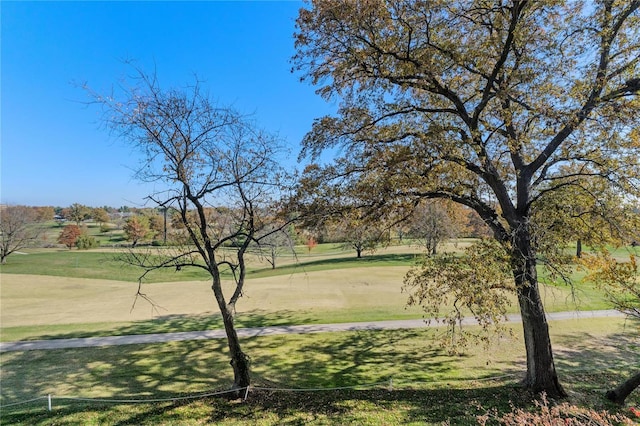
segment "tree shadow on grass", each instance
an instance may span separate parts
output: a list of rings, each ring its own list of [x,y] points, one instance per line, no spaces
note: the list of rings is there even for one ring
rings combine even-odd
[[[477,424],[476,417],[494,409],[503,412],[510,410],[512,406],[525,406],[531,402],[531,395],[509,385],[505,386],[470,388],[413,389],[387,390],[383,389],[361,390],[340,390],[309,394],[265,392],[253,392],[247,402],[248,407],[238,410],[220,410],[213,413],[208,421],[215,424],[242,419],[259,419],[262,412],[270,413],[274,420],[272,424],[303,424],[316,422],[322,424],[356,424],[360,423],[393,424],[439,424],[448,421],[452,424]]]
[[[232,383],[232,371],[229,363],[226,339],[197,340],[151,344],[137,344],[117,346],[105,346],[71,349],[6,352],[1,354],[2,405],[45,396],[49,394],[81,396],[94,393],[108,397],[137,395],[142,399],[146,396],[152,395],[157,398],[171,397],[182,392],[201,392],[225,389]],[[160,322],[133,324],[116,329],[108,335],[124,335],[216,329],[222,327],[218,315],[198,317],[176,315],[164,317]],[[274,313],[256,313],[245,317],[239,326],[254,327],[291,323],[290,312],[283,311]],[[56,339],[78,337],[78,333],[54,335]],[[249,345],[251,339],[241,339],[241,343]],[[249,355],[251,349],[244,349]]]
[[[257,423],[270,424],[337,424],[350,423],[403,424],[411,422],[426,424],[450,420],[452,424],[474,424],[476,417],[494,408],[502,413],[530,403],[532,396],[518,388],[515,379],[475,382],[455,379],[476,376],[481,372],[464,371],[464,358],[448,356],[437,348],[423,347],[429,330],[413,329],[257,337],[242,339],[244,350],[252,359],[254,389],[250,391],[247,401],[228,401],[220,397],[171,402],[182,397],[227,389],[233,379],[224,339],[190,341],[128,346],[6,353],[2,355],[2,405],[54,394],[54,413],[45,412],[46,402],[38,401],[39,407],[3,409],[2,424],[88,423],[133,424]],[[602,338],[584,334],[563,336],[565,346],[557,349],[557,363],[564,383],[570,392],[571,403],[591,395],[607,407],[602,394],[606,385],[604,379],[618,379],[624,375],[609,371],[612,365],[630,365],[637,361],[638,347],[633,335],[620,334]],[[126,406],[61,399],[60,396],[138,400],[163,399],[167,401]],[[491,371],[488,367],[481,369],[486,378],[504,373],[504,366]],[[604,376],[598,372],[580,373],[581,369],[608,370]],[[293,389],[316,389],[299,393]],[[255,318],[257,322],[272,320],[268,318]],[[630,400],[637,405],[639,398]]]
[[[3,409],[3,422],[33,424],[50,422],[53,418],[70,423],[78,416],[112,416],[111,424],[144,424],[161,423],[169,417],[179,416],[185,406],[200,405],[198,412],[213,423],[229,420],[258,419],[264,414],[274,419],[273,424],[302,424],[314,419],[342,417],[358,422],[359,412],[370,411],[375,416],[380,409],[386,416],[416,418],[422,416],[434,418],[442,415],[443,401],[449,402],[451,391],[463,398],[464,392],[445,383],[440,390],[365,390],[324,390],[340,387],[366,388],[370,384],[381,383],[385,389],[390,379],[399,382],[418,382],[431,387],[433,381],[455,376],[460,358],[448,357],[437,349],[423,349],[416,345],[426,337],[418,330],[386,330],[300,335],[258,337],[243,339],[244,350],[252,359],[254,386],[262,389],[252,390],[248,401],[241,403],[209,398],[206,402],[170,402],[185,396],[227,389],[232,381],[225,339],[189,341],[155,344],[5,353],[2,360],[2,404],[6,405],[50,394],[54,396],[54,413],[45,412],[46,402],[38,401],[39,408]],[[142,401],[165,399],[169,402],[146,403],[127,410],[98,402],[87,402],[60,398],[71,397]],[[300,389],[319,389],[314,392],[295,392],[288,389]]]
[[[589,333],[575,333],[560,336],[559,340],[563,342],[562,346],[557,345],[554,352],[557,367],[563,380],[569,384],[569,389],[576,384],[580,384],[581,395],[575,393],[571,396],[580,399],[590,395],[598,399],[602,399],[603,407],[607,405],[603,397],[606,391],[615,387],[623,380],[640,368],[640,337],[637,332],[638,321],[631,323],[628,331],[602,336],[596,336]],[[629,398],[628,403],[636,405],[640,404],[640,390],[635,390]]]
[[[84,420],[91,419],[101,424],[122,425],[145,425],[168,424],[182,425],[201,424],[259,424],[263,425],[354,424],[382,424],[386,425],[431,424],[476,425],[477,417],[493,411],[504,413],[515,407],[524,407],[531,404],[531,395],[511,385],[461,389],[349,390],[341,390],[307,393],[289,393],[257,390],[250,392],[246,401],[217,398],[206,398],[192,402],[157,403],[140,406],[116,406],[100,404],[67,406],[56,409],[54,413],[44,411],[3,415],[3,420],[15,424],[35,425],[44,424],[82,424]]]

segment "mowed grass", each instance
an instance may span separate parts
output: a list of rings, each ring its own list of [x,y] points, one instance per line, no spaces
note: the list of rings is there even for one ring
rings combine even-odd
[[[194,341],[112,347],[2,353],[2,424],[48,425],[59,424],[161,424],[169,425],[228,424],[278,425],[283,424],[440,424],[447,420],[454,424],[475,424],[476,418],[492,408],[504,413],[513,406],[528,406],[532,397],[519,389],[517,384],[524,369],[524,350],[518,327],[514,325],[515,337],[499,339],[486,348],[472,347],[462,356],[450,356],[431,343],[439,330],[424,329],[272,336],[243,339],[244,349],[251,357],[254,386],[270,390],[251,390],[246,401],[209,397],[184,400],[180,398],[226,389],[232,380],[224,340]],[[632,372],[640,355],[636,329],[622,319],[559,320],[550,324],[560,377],[569,392],[568,402],[597,409],[618,410],[605,402],[602,393]],[[142,401],[152,399],[167,399],[161,402],[128,404],[68,399],[63,397]],[[53,412],[47,412],[45,398],[22,406],[10,404],[48,395],[53,395]],[[640,398],[636,392],[629,399],[629,404],[639,405]],[[316,389],[295,393],[291,389]]]
[[[137,283],[109,280],[18,274],[1,274],[2,283],[0,303],[2,323],[0,337],[1,341],[153,333],[215,329],[222,326],[209,281],[192,281],[145,284],[140,289],[153,303],[135,295],[139,289]],[[423,313],[420,307],[406,307],[408,295],[402,291],[403,276],[411,266],[396,266],[392,263],[386,266],[365,266],[315,271],[311,268],[302,272],[248,279],[243,297],[238,301],[236,323],[238,327],[349,322],[422,318]],[[608,309],[609,307],[598,291],[592,287],[577,287],[574,291],[576,298],[569,287],[542,286],[545,308],[550,312],[580,309]],[[517,304],[514,298],[510,311],[517,312]],[[232,290],[227,285],[227,294]]]
[[[80,336],[202,330],[221,327],[220,319],[209,281],[193,281],[142,285],[142,290],[156,305],[141,298],[136,299],[137,284],[107,280],[3,274],[0,304],[2,319],[2,341],[8,341],[32,338],[76,337]],[[406,267],[384,267],[354,268],[343,270],[331,270],[253,279],[247,285],[244,295],[237,304],[237,323],[239,327],[363,321],[386,319],[420,318],[422,314],[419,308],[405,309],[407,295],[401,292],[401,283]]]
[[[77,250],[49,249],[11,255],[6,264],[0,266],[0,274],[23,274],[111,280],[137,282],[144,270],[140,268],[122,263],[117,259],[121,250],[101,249],[82,251]],[[253,278],[336,269],[345,269],[366,266],[386,266],[413,265],[420,254],[420,248],[409,246],[398,246],[385,249],[375,253],[370,253],[358,260],[354,252],[342,250],[334,244],[326,244],[319,250],[314,249],[313,253],[304,252],[296,254],[286,253],[276,258],[278,268],[272,269],[265,259],[256,254],[248,255],[248,278]],[[144,283],[208,280],[209,276],[204,269],[192,267],[176,270],[171,268],[153,271],[145,275]],[[231,274],[223,269],[223,276],[231,279]],[[163,248],[156,248],[158,253],[162,253]]]
[[[243,348],[252,359],[253,385],[271,390],[252,390],[245,402],[210,397],[180,400],[184,397],[227,389],[232,380],[225,340],[198,341],[46,351],[0,353],[0,383],[1,424],[261,424],[440,424],[448,419],[453,424],[474,424],[476,416],[494,408],[501,412],[529,404],[532,396],[519,390],[517,383],[525,367],[520,325],[513,324],[515,338],[501,338],[488,348],[471,348],[462,356],[451,356],[432,344],[442,330],[426,329],[277,336],[242,339]],[[13,257],[2,267],[0,303],[3,341],[30,339],[202,330],[221,327],[208,278],[168,270],[145,283],[140,290],[155,303],[136,298],[138,270],[127,271],[121,264],[110,262],[112,251],[79,252],[74,250],[32,254]],[[319,250],[283,258],[275,272],[255,257],[243,297],[238,304],[237,327],[421,318],[421,309],[406,309],[407,294],[401,292],[403,274],[413,265],[416,247],[392,247],[361,259],[332,245]],[[603,401],[602,392],[621,381],[636,368],[640,357],[637,324],[607,318],[551,322],[550,326],[561,379],[570,392],[570,402],[583,406],[617,410]],[[582,309],[609,308],[596,288],[588,287],[543,286],[543,295],[547,311],[576,310],[576,299]],[[168,399],[164,402],[126,404],[62,399],[69,396],[118,400]],[[29,404],[10,405],[50,394],[54,396],[54,412],[46,412],[46,400],[39,399]],[[303,392],[283,391],[291,388],[344,389]],[[638,405],[639,397],[634,393],[628,402]]]
[[[116,262],[112,251],[80,252],[76,250],[40,252],[12,257],[1,269],[1,340],[6,341],[34,338],[46,338],[106,335],[121,332],[137,334],[141,333],[198,330],[221,327],[220,320],[207,275],[196,268],[166,271],[150,276],[141,290],[152,300],[154,305],[141,298],[136,299],[138,270]],[[311,323],[365,321],[383,319],[420,318],[420,309],[404,309],[407,295],[401,293],[402,276],[413,263],[415,247],[393,247],[358,260],[354,254],[340,250],[338,246],[327,244],[305,256],[282,256],[282,267],[271,270],[254,257],[243,297],[238,304],[237,326],[281,325]]]
[[[116,262],[113,251],[80,252],[73,250],[17,255],[2,267],[0,294],[1,321],[0,336],[1,341],[188,331],[221,328],[221,321],[206,274],[195,268],[160,272],[142,285],[141,290],[153,303],[136,296],[140,271]],[[237,304],[237,327],[318,323],[330,323],[422,318],[420,307],[406,307],[408,294],[402,292],[403,276],[414,265],[420,249],[410,246],[393,246],[357,260],[353,253],[340,250],[338,246],[326,244],[316,253],[295,257],[281,257],[279,268],[271,269],[254,256],[243,296]],[[609,308],[600,291],[592,285],[579,284],[573,287],[560,284],[541,287],[546,308],[550,312],[580,309],[584,310]],[[448,250],[458,250],[469,241],[448,245]],[[517,313],[517,303],[513,300],[510,312]]]

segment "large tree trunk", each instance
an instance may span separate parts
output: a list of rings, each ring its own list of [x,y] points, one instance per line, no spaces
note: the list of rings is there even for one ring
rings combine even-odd
[[[606,398],[618,404],[624,404],[626,399],[632,391],[640,386],[640,370],[624,382],[620,384],[617,388],[607,391],[606,394]]]
[[[548,326],[540,294],[537,278],[535,250],[532,246],[530,233],[525,227],[521,227],[514,237],[512,259],[512,265],[522,319],[527,362],[527,371],[523,384],[529,389],[538,393],[543,392],[552,397],[566,397],[566,393],[559,382],[555,368]]]

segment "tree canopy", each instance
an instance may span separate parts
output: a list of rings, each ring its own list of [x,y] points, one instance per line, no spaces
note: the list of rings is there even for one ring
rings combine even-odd
[[[540,248],[535,221],[536,207],[556,191],[570,191],[588,179],[614,189],[628,203],[640,196],[640,135],[637,118],[640,102],[640,1],[537,1],[515,0],[491,3],[477,0],[382,1],[347,2],[330,0],[312,2],[309,8],[301,9],[297,22],[295,67],[307,81],[317,85],[319,95],[341,102],[337,115],[318,118],[305,138],[303,154],[316,158],[326,149],[341,145],[343,156],[317,174],[370,199],[378,211],[392,212],[426,198],[446,198],[475,210],[507,252],[523,321],[527,361],[526,386],[553,395],[565,395],[556,375],[545,316],[539,292],[536,267]]]
[[[57,241],[62,244],[63,244],[70,250],[75,246],[78,239],[82,233],[82,231],[78,225],[68,224],[63,228],[58,237]]]

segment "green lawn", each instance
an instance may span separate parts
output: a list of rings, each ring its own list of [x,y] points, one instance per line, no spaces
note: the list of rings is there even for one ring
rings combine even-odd
[[[1,274],[2,282],[0,303],[2,323],[0,341],[76,337],[87,337],[93,335],[136,334],[203,330],[221,327],[220,319],[208,281],[187,281],[144,284],[141,291],[154,301],[155,307],[145,300],[136,299],[137,284],[122,281],[16,274]],[[325,270],[252,278],[248,281],[243,298],[238,301],[236,322],[239,327],[320,323],[329,323],[422,318],[423,313],[419,307],[406,308],[407,294],[401,291],[403,277],[410,266],[362,266],[343,269]],[[546,309],[550,312],[580,309],[607,309],[610,308],[596,289],[577,286],[578,306],[568,287],[543,287],[543,295]],[[514,298],[510,312],[517,313],[517,304]]]
[[[6,353],[2,355],[2,424],[215,424],[223,422],[227,424],[438,424],[449,419],[454,424],[474,424],[476,416],[494,408],[502,412],[510,410],[510,404],[525,407],[532,397],[518,389],[517,382],[524,367],[524,350],[520,337],[497,340],[489,348],[473,348],[463,356],[450,356],[430,344],[436,330],[371,331],[264,337],[244,339],[244,349],[251,356],[254,386],[273,390],[252,390],[246,402],[209,398],[171,402],[173,399],[225,389],[231,381],[224,340],[181,342],[113,347]],[[602,398],[602,391],[618,382],[636,367],[640,351],[635,330],[622,320],[592,319],[551,322],[551,327],[560,377],[570,394],[569,402],[580,406],[616,410]],[[63,397],[140,400],[168,399],[164,402],[127,405],[63,399]],[[6,405],[48,395],[53,395],[54,412],[46,412],[46,399],[15,407]],[[284,389],[300,388],[329,389],[338,387],[353,387],[349,389],[293,393]],[[640,396],[633,394],[629,404],[640,404]]]
[[[227,388],[231,380],[224,340],[62,350],[3,353],[0,357],[0,387],[1,424],[332,424],[438,424],[449,419],[455,424],[474,424],[476,416],[494,408],[503,413],[514,406],[527,406],[532,397],[520,391],[516,384],[524,366],[524,352],[518,324],[512,326],[515,337],[495,341],[489,349],[474,348],[462,356],[450,356],[432,344],[438,329],[358,332],[262,337],[243,340],[244,350],[251,356],[254,385],[280,390],[252,390],[246,403],[211,397],[177,401],[173,399]],[[197,270],[165,271],[152,275],[140,290],[155,302],[155,306],[136,298],[138,271],[113,261],[113,251],[48,250],[12,256],[0,272],[1,341],[87,336],[136,334],[213,329],[221,326],[206,274]],[[420,250],[410,246],[394,246],[356,260],[354,254],[329,244],[278,259],[280,266],[274,270],[254,256],[244,296],[238,303],[237,327],[422,318],[420,309],[406,309],[407,294],[401,293],[402,279]],[[623,379],[636,365],[640,355],[636,324],[611,318],[550,323],[558,369],[570,395],[570,401],[580,406],[617,410],[603,401],[602,391]],[[594,286],[580,284],[571,288],[563,284],[552,283],[542,288],[547,311],[609,308],[601,294]],[[171,401],[135,405],[62,399],[71,396],[114,399],[167,399]],[[45,399],[11,407],[14,403],[53,394],[55,411],[47,413]],[[313,392],[282,392],[283,388],[337,388],[348,389]],[[634,393],[629,402],[638,406],[640,398]],[[457,251],[462,245],[448,247]]]
[[[8,263],[2,266],[0,297],[1,319],[0,340],[5,341],[115,334],[124,332],[130,334],[201,330],[220,327],[220,318],[212,296],[207,274],[198,269],[166,270],[151,274],[141,290],[156,303],[155,308],[144,300],[135,298],[139,270],[114,261],[115,251],[50,250],[11,257]],[[336,246],[327,244],[316,254],[282,257],[279,268],[272,269],[253,257],[243,298],[238,303],[237,325],[241,327],[314,323],[328,323],[420,318],[423,312],[418,308],[406,309],[407,294],[401,292],[403,276],[415,262],[419,249],[409,246],[393,246],[357,260],[353,253],[336,250]],[[580,309],[585,310],[609,308],[600,291],[592,285],[581,284],[571,287],[564,284],[542,286],[545,308],[550,312]],[[517,312],[517,304],[514,299],[510,312]],[[453,250],[461,248],[459,244],[448,248]]]
[[[147,284],[141,290],[157,304],[156,310],[145,300],[135,298],[137,284],[120,281],[16,274],[3,274],[0,304],[2,311],[2,341],[22,339],[65,337],[113,334],[123,329],[128,334],[196,330],[220,327],[219,316],[208,281],[193,281]],[[407,295],[401,292],[402,278],[407,268],[402,266],[380,267],[365,267],[293,274],[250,279],[243,297],[238,303],[237,325],[252,326],[361,321],[410,318],[419,318],[423,315],[418,308],[405,309]]]
[[[121,263],[117,260],[118,250],[91,250],[87,251],[58,249],[50,249],[11,255],[6,264],[0,266],[0,274],[25,274],[97,279],[108,279],[122,281],[137,282],[142,269]],[[321,245],[332,249],[311,254],[283,255],[278,258],[278,267],[274,270],[264,261],[255,256],[249,256],[249,265],[248,277],[253,278],[336,269],[341,269],[365,266],[409,266],[414,264],[420,251],[414,247],[399,247],[367,255],[358,260],[354,253],[334,249],[336,245]],[[210,278],[207,272],[199,268],[183,268],[179,272],[174,269],[165,269],[152,272],[145,277],[145,283],[202,280]]]

